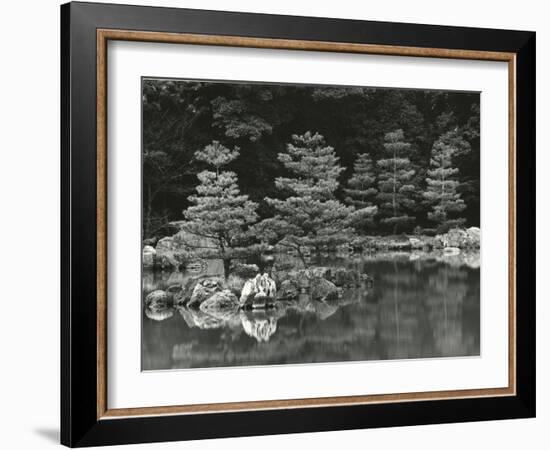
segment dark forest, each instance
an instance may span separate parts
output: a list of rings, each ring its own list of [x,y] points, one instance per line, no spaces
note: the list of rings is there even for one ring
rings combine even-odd
[[[293,211],[284,202],[291,195],[319,195],[302,189],[324,182],[330,184],[327,199],[342,207],[342,214],[355,214],[355,219],[348,223],[358,234],[383,235],[414,232],[433,235],[457,226],[479,226],[480,191],[479,124],[479,93],[382,88],[189,81],[165,79],[143,79],[143,235],[145,239],[174,233],[167,223],[184,220],[184,211],[201,201],[196,196],[200,173],[213,168],[232,174],[241,196],[246,196],[255,217],[245,225],[252,227]],[[221,165],[212,164],[213,153],[227,155]],[[267,237],[272,235],[261,226],[256,231]]]

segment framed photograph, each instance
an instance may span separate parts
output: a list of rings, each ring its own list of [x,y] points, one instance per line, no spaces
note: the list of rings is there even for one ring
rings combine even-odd
[[[71,2],[61,7],[62,220],[61,441],[70,447],[531,417],[535,416],[535,33],[531,32]]]

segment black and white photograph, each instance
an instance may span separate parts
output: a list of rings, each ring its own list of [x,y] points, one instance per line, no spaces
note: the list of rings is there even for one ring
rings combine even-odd
[[[480,356],[480,96],[478,92],[401,89],[397,88],[263,83],[259,82],[142,78],[142,370],[152,370]]]

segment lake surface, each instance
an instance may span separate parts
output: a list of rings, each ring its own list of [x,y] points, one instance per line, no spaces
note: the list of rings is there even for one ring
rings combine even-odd
[[[222,318],[183,308],[170,309],[154,316],[143,309],[142,340],[142,370],[151,370],[253,365],[282,364],[467,356],[480,355],[480,278],[478,253],[448,256],[437,254],[390,254],[370,256],[325,257],[315,261],[315,265],[355,268],[375,279],[373,287],[344,289],[340,300],[328,303],[312,301],[307,294],[302,294],[298,302],[259,312],[237,312]],[[143,296],[156,289],[162,289],[196,275],[187,273],[144,272]],[[221,263],[211,262],[204,273],[213,275],[223,273]]]

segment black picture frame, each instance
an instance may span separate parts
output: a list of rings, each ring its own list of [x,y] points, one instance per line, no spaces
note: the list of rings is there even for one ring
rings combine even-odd
[[[88,3],[77,2],[61,5],[61,368],[61,444],[73,447],[321,431],[534,417],[535,413],[535,127],[535,32],[348,20]],[[515,180],[516,196],[516,395],[510,396],[363,404],[229,412],[129,417],[112,419],[98,417],[97,363],[98,359],[97,306],[97,219],[96,58],[98,29],[131,30],[309,41],[338,42],[391,46],[508,52],[516,54],[516,126],[515,130],[516,166]]]

